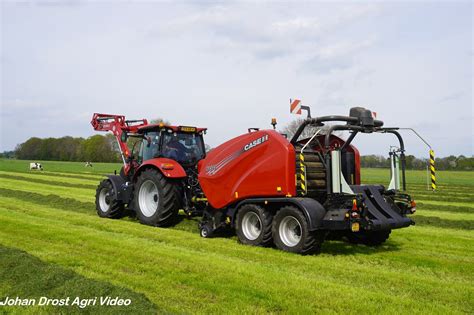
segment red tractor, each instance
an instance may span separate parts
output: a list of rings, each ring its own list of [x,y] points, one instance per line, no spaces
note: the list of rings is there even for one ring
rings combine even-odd
[[[141,223],[156,226],[169,226],[175,223],[180,209],[184,209],[188,215],[201,211],[205,204],[201,199],[203,195],[198,184],[196,166],[199,161],[205,157],[205,148],[203,136],[207,129],[187,126],[170,126],[162,123],[156,124],[149,124],[146,119],[138,120],[125,120],[124,116],[95,113],[91,122],[94,129],[100,131],[112,131],[118,142],[124,165],[119,175],[110,175],[98,185],[96,196],[96,207],[98,215],[102,217],[115,218],[122,216],[126,208],[134,210]],[[127,142],[129,138],[135,138],[133,150],[128,149]],[[138,153],[134,150],[138,144]]]
[[[285,251],[306,254],[318,252],[325,237],[345,237],[351,242],[369,245],[380,245],[388,238],[392,229],[407,227],[415,223],[407,215],[414,213],[416,204],[406,192],[404,142],[396,128],[383,128],[383,122],[375,119],[370,110],[358,107],[350,109],[350,116],[330,116],[311,118],[309,114],[291,139],[273,130],[249,129],[249,132],[228,141],[215,148],[206,155],[202,138],[205,129],[159,125],[149,125],[143,120],[133,128],[120,116],[104,115],[94,116],[93,125],[96,130],[112,130],[99,126],[112,118],[121,125],[121,133],[115,133],[121,144],[125,143],[126,135],[142,138],[140,153],[136,160],[128,152],[128,148],[122,148],[125,156],[125,167],[120,176],[111,176],[100,185],[97,191],[97,209],[100,216],[113,216],[126,206],[135,210],[142,223],[160,226],[172,224],[180,207],[188,213],[202,212],[202,219],[199,225],[201,237],[209,237],[221,229],[234,228],[241,243],[258,246],[275,246]],[[394,135],[398,140],[400,146],[390,152],[392,178],[389,187],[378,185],[361,185],[359,152],[351,143],[357,134],[386,133]],[[174,150],[166,145],[172,136],[176,137],[190,150],[186,156],[171,156],[170,152]],[[334,131],[350,131],[348,139],[344,140],[334,135]],[[306,128],[313,130],[310,137],[301,139],[301,135]],[[324,126],[327,122],[340,122],[334,125]],[[157,154],[147,152],[155,148]]]

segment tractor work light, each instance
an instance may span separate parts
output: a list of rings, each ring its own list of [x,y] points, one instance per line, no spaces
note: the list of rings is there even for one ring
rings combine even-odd
[[[357,199],[353,199],[352,204],[352,211],[356,211],[360,210],[358,208],[357,202]]]

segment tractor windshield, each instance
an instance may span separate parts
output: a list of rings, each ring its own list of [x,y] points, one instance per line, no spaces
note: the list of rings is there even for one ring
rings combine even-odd
[[[187,164],[191,164],[195,163],[204,158],[205,152],[202,136],[194,133],[174,132],[164,133],[163,138],[161,153],[162,156],[175,160],[181,163]]]

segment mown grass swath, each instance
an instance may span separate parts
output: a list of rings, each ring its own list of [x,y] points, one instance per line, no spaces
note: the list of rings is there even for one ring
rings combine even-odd
[[[201,239],[196,231],[197,221],[184,218],[176,227],[165,229],[143,226],[133,219],[107,220],[98,218],[95,214],[93,181],[97,174],[83,174],[84,165],[60,164],[50,166],[59,173],[31,174],[19,167],[20,161],[10,164],[0,163],[0,263],[3,270],[10,269],[13,276],[0,270],[0,296],[15,295],[35,296],[40,293],[79,295],[84,293],[102,295],[118,294],[133,299],[136,312],[210,313],[225,312],[241,313],[270,312],[311,313],[317,312],[386,313],[473,313],[474,253],[472,232],[474,216],[472,173],[465,172],[440,174],[440,190],[434,193],[427,190],[417,172],[408,172],[408,183],[412,178],[415,184],[408,187],[418,203],[417,226],[394,231],[386,244],[378,248],[352,245],[338,241],[324,242],[321,255],[304,257],[282,252],[272,248],[258,248],[240,245],[231,237]],[[384,170],[364,170],[363,176],[373,183],[383,176]],[[46,279],[68,279],[66,288],[56,281],[42,281],[38,274],[47,272],[54,276]],[[100,307],[99,312],[111,310]],[[77,309],[63,309],[68,313]]]
[[[80,300],[87,299],[93,299],[98,296],[108,296],[132,299],[136,302],[128,306],[100,307],[100,300],[96,301],[95,305],[88,306],[87,308],[74,305],[62,307],[62,313],[73,314],[80,313],[84,310],[106,314],[130,312],[131,313],[152,314],[157,312],[156,306],[147,299],[143,294],[139,294],[123,287],[114,286],[107,282],[90,279],[80,275],[75,272],[55,264],[47,263],[23,251],[6,247],[0,245],[0,295],[4,297],[27,297],[36,301],[37,305],[26,307],[21,311],[33,314],[41,312],[48,313],[56,313],[58,308],[51,305],[38,306],[41,297],[51,297],[62,298],[73,296],[80,297]]]

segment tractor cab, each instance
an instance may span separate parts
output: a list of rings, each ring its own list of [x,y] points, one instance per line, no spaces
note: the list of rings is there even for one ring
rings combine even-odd
[[[184,126],[169,126],[162,124],[150,125],[140,128],[138,131],[142,138],[138,155],[138,163],[141,164],[146,161],[155,158],[168,158],[176,161],[184,167],[191,167],[196,165],[199,161],[205,157],[205,147],[203,138],[203,134],[206,132],[206,128],[200,128]]]

